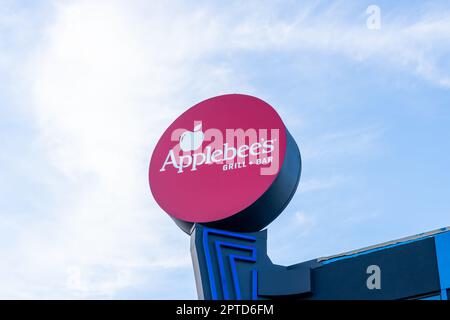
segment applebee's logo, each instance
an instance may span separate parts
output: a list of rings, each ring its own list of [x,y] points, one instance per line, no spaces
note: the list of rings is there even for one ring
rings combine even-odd
[[[221,129],[210,128],[204,132],[202,130],[202,121],[194,121],[194,131],[189,131],[185,129],[180,129],[174,130],[171,136],[171,140],[178,142],[168,153],[162,166],[159,172],[164,172],[168,168],[173,167],[177,173],[182,173],[186,170],[197,171],[200,166],[216,164],[222,165],[222,170],[227,171],[245,168],[256,165],[261,167],[261,174],[266,175],[276,174],[278,171],[278,152],[277,143],[279,135],[278,129],[270,129],[270,140],[268,137],[268,129],[261,129],[257,130],[252,128],[246,130],[240,129],[225,129],[225,139]],[[201,148],[204,141],[211,141],[203,150]]]
[[[202,124],[200,123],[194,127],[194,131],[193,132],[187,131],[182,134],[179,141],[180,149],[185,152],[194,151],[198,149],[202,144],[204,140],[204,134],[201,130],[202,128]]]

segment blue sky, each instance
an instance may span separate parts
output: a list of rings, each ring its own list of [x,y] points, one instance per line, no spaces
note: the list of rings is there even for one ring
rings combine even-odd
[[[369,1],[304,1],[229,1],[226,5],[202,1],[189,2],[171,1],[18,1],[0,0],[0,254],[0,298],[196,298],[188,239],[158,207],[149,194],[147,172],[149,157],[162,131],[186,108],[209,97],[226,93],[248,93],[264,99],[277,109],[300,146],[303,159],[302,178],[297,193],[285,211],[269,228],[269,254],[275,263],[292,264],[450,225],[450,172],[447,167],[450,162],[450,10],[447,1]],[[381,29],[367,29],[367,6],[374,4],[381,9]]]

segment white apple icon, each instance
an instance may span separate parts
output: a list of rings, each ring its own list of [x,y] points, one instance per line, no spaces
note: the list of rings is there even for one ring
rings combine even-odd
[[[202,122],[194,127],[194,131],[193,132],[189,131],[184,132],[180,137],[180,147],[182,151],[187,152],[192,151],[197,149],[202,145],[204,138],[204,133],[201,131],[202,127]]]

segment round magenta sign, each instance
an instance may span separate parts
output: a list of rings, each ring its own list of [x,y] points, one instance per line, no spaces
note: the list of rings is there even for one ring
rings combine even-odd
[[[184,231],[189,232],[194,223],[201,223],[215,227],[238,231],[258,231],[269,223],[281,212],[292,196],[296,188],[300,173],[300,155],[297,147],[276,111],[267,103],[255,97],[238,94],[231,94],[212,98],[199,103],[189,109],[174,121],[164,133],[157,144],[151,158],[149,173],[150,188],[155,199],[162,209],[166,211]],[[288,155],[290,160],[286,161]]]

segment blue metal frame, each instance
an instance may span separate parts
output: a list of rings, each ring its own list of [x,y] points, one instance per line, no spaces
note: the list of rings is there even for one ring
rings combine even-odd
[[[240,260],[256,263],[256,248],[248,246],[239,245],[228,242],[216,241],[215,245],[218,262],[223,294],[225,299],[230,299],[228,291],[228,286],[225,275],[225,269],[223,265],[223,259],[220,247],[225,246],[251,252],[252,256],[250,257],[230,255],[230,265],[232,273],[236,297],[239,299],[241,295],[240,290],[236,267],[235,260]],[[227,237],[254,242],[256,241],[256,237],[235,233],[204,227],[203,232],[203,249],[205,256],[208,273],[211,295],[213,300],[218,300],[218,295],[216,282],[214,277],[213,262],[212,264],[211,254],[208,241],[211,234],[220,235]],[[257,299],[257,279],[255,275],[256,269],[252,270],[252,297]]]
[[[448,300],[450,287],[450,228],[445,228],[334,256],[315,259],[291,266],[282,266],[273,264],[267,254],[266,242],[267,238],[266,231],[249,234],[238,233],[214,229],[197,224],[191,245],[194,260],[194,269],[199,290],[199,296],[208,299],[218,300],[241,299],[270,299],[280,297],[287,297],[303,299],[412,299],[433,300],[437,299]],[[379,263],[383,270],[383,275],[389,285],[383,286],[382,291],[373,291],[365,287],[366,273],[362,266]],[[350,287],[345,287],[343,277],[349,277]],[[248,266],[237,265],[239,262],[253,264]],[[401,273],[402,277],[396,278]]]
[[[366,250],[353,254],[338,257],[322,261],[320,262],[325,265],[326,264],[333,263],[337,261],[354,258],[355,257],[372,253],[396,247],[401,246],[423,240],[428,238],[432,238],[435,236],[433,235],[429,235],[431,236],[426,236],[396,243],[378,247],[376,248]]]
[[[236,299],[241,300],[241,295],[235,260],[239,260],[244,261],[255,263],[256,261],[256,250],[254,247],[239,245],[232,243],[228,242],[216,241],[215,245],[219,270],[223,292],[224,298],[225,300],[229,300],[230,298],[228,290],[228,286],[226,276],[221,247],[226,247],[235,249],[239,249],[243,251],[251,251],[251,256],[249,257],[237,255],[230,255],[229,258],[230,266],[232,274],[234,287],[235,291]],[[254,293],[251,294],[254,296]]]
[[[448,289],[450,289],[450,232],[444,232],[446,233],[439,234],[435,236],[436,253],[438,265],[440,282],[441,290],[441,300],[448,300],[449,298],[447,292]]]

